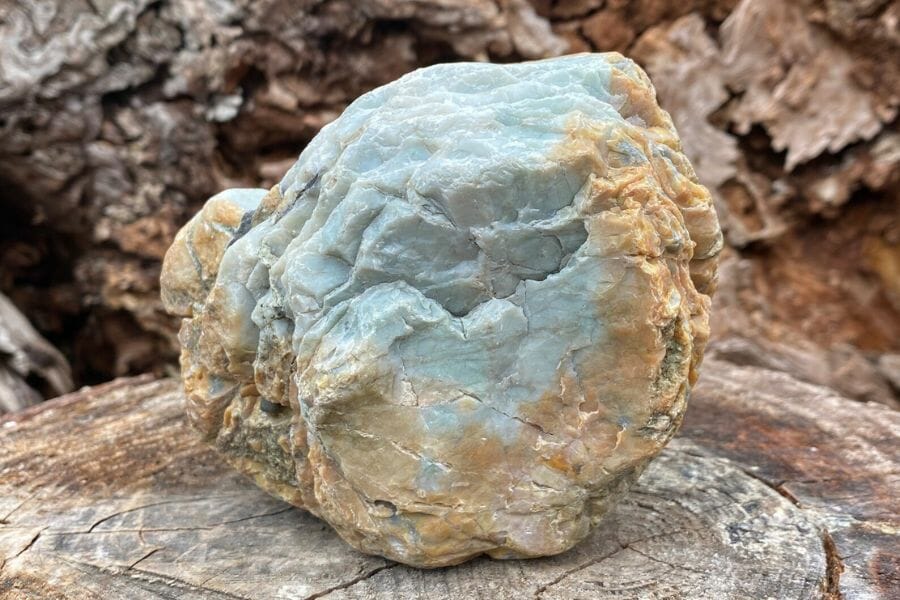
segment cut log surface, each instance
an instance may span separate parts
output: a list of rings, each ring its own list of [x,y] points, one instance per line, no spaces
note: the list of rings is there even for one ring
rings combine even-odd
[[[708,360],[681,433],[601,526],[575,549],[556,557],[515,561],[479,559],[455,567],[423,571],[353,551],[324,523],[267,495],[226,466],[184,423],[180,386],[175,380],[124,379],[66,396],[0,419],[0,598],[483,598],[494,600],[509,598],[898,598],[900,591],[900,413],[875,405],[863,405],[768,370]]]

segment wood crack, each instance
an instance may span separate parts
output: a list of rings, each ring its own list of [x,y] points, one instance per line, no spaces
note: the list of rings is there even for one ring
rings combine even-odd
[[[628,545],[628,549],[644,557],[653,562],[667,566],[676,570],[688,571],[702,575],[707,575],[707,572],[702,570],[689,567],[669,562],[639,550]]]
[[[314,600],[328,595],[334,592],[347,589],[357,584],[370,578],[383,571],[399,566],[399,563],[390,563],[392,564],[383,565],[370,570],[350,580],[305,597],[303,600]]]
[[[5,525],[9,524],[9,520],[12,516],[15,513],[33,499],[34,499],[38,492],[35,491],[23,500],[13,508],[4,516],[0,520],[0,525]]]
[[[151,550],[135,561],[128,566],[127,569],[135,569],[136,565],[142,562],[161,550],[165,547],[158,547]]]
[[[0,561],[0,572],[4,568],[9,561],[17,558],[32,548],[37,541],[41,536],[44,530],[43,528],[37,532],[25,546],[15,554],[7,559],[6,557]]]
[[[196,585],[182,579],[167,575],[163,575],[153,572],[132,567],[122,573],[129,577],[136,577],[132,573],[140,576],[152,582],[159,582],[169,587],[178,588],[183,588],[205,594],[215,594],[230,600],[249,600],[247,597],[216,589],[208,588],[202,585]]]
[[[47,534],[56,536],[98,534],[131,533],[173,532],[184,531],[208,531],[215,528],[256,519],[282,514],[292,510],[296,507],[291,506],[287,506],[283,508],[275,511],[210,524],[201,526],[179,527],[164,527],[104,529],[95,532],[96,525],[107,520],[119,514],[123,514],[138,509],[133,509],[114,514],[104,518],[93,525],[88,530],[80,531],[66,531],[54,532]]]
[[[831,535],[827,530],[823,530],[822,535],[822,540],[825,556],[826,568],[824,584],[825,588],[823,596],[824,600],[841,600],[843,596],[840,590],[840,583],[841,575],[844,570],[844,566],[842,558],[838,553],[837,548]]]
[[[169,504],[201,502],[208,499],[200,497],[199,498],[179,499],[166,500],[118,511],[104,517],[93,523],[85,533],[89,533],[94,531],[96,527],[109,520],[118,516],[150,508]]]
[[[625,550],[630,550],[653,562],[665,565],[677,570],[682,570],[706,576],[707,572],[682,565],[674,564],[637,549],[634,546],[643,542],[653,540],[683,532],[701,531],[700,529],[692,528],[683,528],[667,532],[636,539],[626,543],[618,541],[619,548],[612,552],[580,564],[575,567],[564,572],[555,578],[539,587],[534,593],[533,600],[540,600],[546,591],[572,575],[598,564]],[[826,600],[841,600],[839,596],[834,597],[827,597]],[[653,508],[648,506],[645,508]]]
[[[799,508],[802,508],[800,500],[784,487],[785,481],[774,483],[768,480],[746,468],[740,468],[740,471],[752,478],[762,483],[786,499]]]
[[[87,562],[75,560],[59,555],[57,559],[81,571],[97,572],[121,576],[130,579],[138,580],[150,585],[161,585],[175,590],[195,592],[205,598],[220,598],[224,600],[249,600],[247,597],[221,590],[205,587],[173,576],[161,574],[133,567],[124,568],[120,567],[115,568],[102,566]],[[163,593],[158,589],[152,589],[159,596],[170,597],[172,592]]]
[[[535,592],[533,596],[535,600],[539,600],[548,589],[558,584],[565,579],[572,575],[597,564],[613,556],[626,549],[628,545],[621,545],[616,550],[608,554],[590,560],[582,563],[571,569],[565,571],[560,575],[538,588]]]

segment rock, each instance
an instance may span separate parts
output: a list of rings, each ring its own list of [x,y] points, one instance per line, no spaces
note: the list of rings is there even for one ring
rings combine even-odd
[[[230,190],[215,196],[178,234],[163,263],[162,296],[167,310],[185,317],[180,334],[182,374],[191,422],[231,463],[265,489],[327,520],[353,547],[412,565],[430,567],[458,563],[483,553],[499,559],[560,553],[584,538],[678,429],[708,336],[708,312],[722,238],[708,191],[698,183],[668,115],[658,107],[650,81],[634,63],[617,54],[586,54],[520,64],[457,63],[424,68],[362,96],[312,141],[278,186],[268,190]]]

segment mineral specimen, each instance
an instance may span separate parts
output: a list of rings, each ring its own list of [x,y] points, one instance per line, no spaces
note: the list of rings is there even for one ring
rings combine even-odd
[[[166,257],[161,279],[167,309],[182,316],[182,371],[190,421],[230,462],[270,492],[319,516],[356,548],[413,565],[431,567],[457,563],[483,553],[499,559],[562,553],[583,538],[678,429],[708,334],[708,310],[722,238],[708,191],[697,182],[668,115],[658,107],[650,81],[634,63],[617,54],[586,54],[519,64],[445,64],[422,69],[362,96],[311,142],[278,186],[268,190],[235,189],[216,194],[180,232]]]

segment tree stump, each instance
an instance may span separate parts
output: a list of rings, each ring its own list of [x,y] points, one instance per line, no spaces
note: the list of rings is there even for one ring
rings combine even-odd
[[[711,360],[706,362],[682,431],[597,531],[570,552],[550,558],[514,561],[478,559],[459,566],[425,572],[353,551],[324,522],[270,497],[230,469],[191,432],[184,421],[179,384],[175,380],[125,379],[74,393],[0,419],[0,598],[487,598],[491,600],[510,598],[897,598],[900,593],[900,468],[900,414],[880,406],[859,404],[777,372]]]

